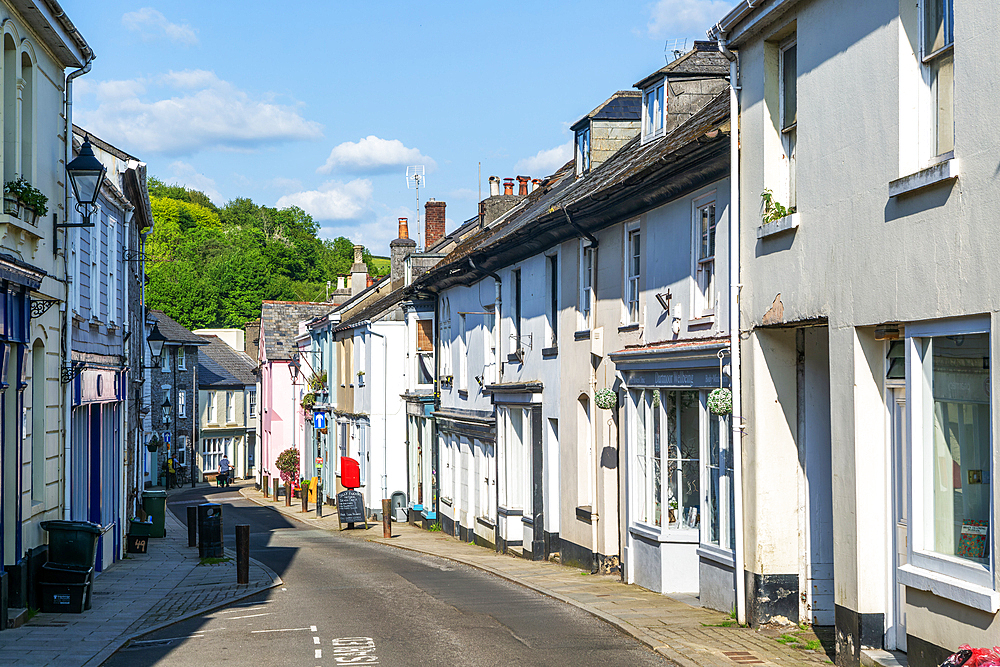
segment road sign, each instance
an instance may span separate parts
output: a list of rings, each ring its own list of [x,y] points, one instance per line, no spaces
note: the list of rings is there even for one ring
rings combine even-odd
[[[322,429],[326,427],[326,413],[317,411],[313,413],[314,423],[314,428],[318,429]]]
[[[164,433],[163,431],[163,441],[168,445],[170,444],[171,438],[170,433],[169,431],[165,431]]]
[[[321,466],[323,463],[323,458],[321,457],[316,457],[315,461],[316,463],[316,465]]]

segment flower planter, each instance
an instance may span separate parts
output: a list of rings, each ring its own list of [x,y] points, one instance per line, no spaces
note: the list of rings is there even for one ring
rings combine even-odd
[[[8,215],[11,215],[19,218],[21,205],[19,201],[15,199],[7,197],[4,197],[3,204],[3,212]]]
[[[25,222],[36,227],[38,215],[36,211],[28,206],[23,206],[23,215],[21,219]]]

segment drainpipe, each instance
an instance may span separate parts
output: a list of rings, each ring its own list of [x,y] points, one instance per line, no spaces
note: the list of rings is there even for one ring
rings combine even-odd
[[[64,455],[63,478],[64,488],[63,511],[64,519],[70,520],[71,516],[72,487],[71,482],[71,436],[70,429],[72,410],[72,382],[62,384],[64,410],[62,432]],[[70,278],[68,256],[69,250],[68,246],[69,228],[65,228],[63,248],[63,267],[66,280],[66,296],[63,306],[63,332],[62,369],[72,369],[72,330],[71,295],[75,284]],[[73,116],[72,111],[73,100],[72,91],[74,79],[89,72],[92,66],[93,55],[91,55],[82,67],[66,75],[64,104],[66,113],[65,138],[65,152],[64,169],[72,159]],[[71,190],[64,173],[64,217],[69,218]]]
[[[740,318],[740,244],[739,133],[740,118],[739,97],[739,63],[737,55],[729,49],[725,33],[720,33],[718,38],[719,50],[730,62],[730,170],[731,191],[730,198],[729,262],[730,293],[729,298],[731,387],[734,413],[731,417],[731,451],[733,456],[735,532],[735,572],[737,620],[740,624],[747,624],[744,537],[742,450],[743,425],[741,395]]]

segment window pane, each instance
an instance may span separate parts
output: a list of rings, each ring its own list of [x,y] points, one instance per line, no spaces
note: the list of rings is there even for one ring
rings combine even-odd
[[[924,0],[924,55],[926,56],[952,43],[953,39],[953,5],[952,0]]]
[[[655,100],[655,91],[649,91],[646,95],[645,101],[646,119],[646,130],[647,134],[651,134],[654,130]]]
[[[710,544],[719,545],[720,541],[719,527],[720,523],[720,508],[719,503],[721,474],[720,473],[720,457],[719,420],[716,416],[709,414],[708,419],[709,424],[708,443],[709,462],[707,466],[709,486],[706,497],[707,540]]]
[[[933,366],[933,428],[930,455],[932,506],[924,548],[942,554],[959,557],[987,565],[991,501],[990,470],[991,465],[989,385],[989,337],[986,333],[932,338],[931,343]]]
[[[662,410],[658,400],[654,398],[652,392],[649,392],[650,400],[648,404],[651,408],[653,444],[652,460],[653,482],[652,496],[654,525],[660,526],[662,514],[662,480],[660,475],[662,418],[661,417]]]
[[[663,125],[664,111],[663,100],[664,102],[664,89],[662,85],[656,89],[655,118],[655,129],[657,130],[662,129]]]
[[[793,45],[782,51],[782,130],[796,123],[796,79],[797,75],[796,62],[796,45]]]
[[[700,522],[699,420],[699,410],[700,404],[697,391],[666,391],[665,409],[667,413],[668,435],[667,466],[667,496],[671,527],[678,528],[696,528]]]
[[[930,70],[932,81],[932,87],[934,123],[934,135],[935,155],[941,155],[954,149],[954,120],[953,116],[954,66],[954,58],[953,53],[948,53],[935,58],[930,64]]]

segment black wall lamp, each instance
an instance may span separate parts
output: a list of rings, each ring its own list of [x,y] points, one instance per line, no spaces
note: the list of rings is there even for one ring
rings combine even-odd
[[[83,217],[83,223],[55,223],[55,228],[80,227],[91,227],[95,225],[89,220],[95,207],[106,171],[105,165],[96,158],[88,137],[84,141],[77,156],[66,166],[67,174],[72,186],[77,203],[76,209]]]

